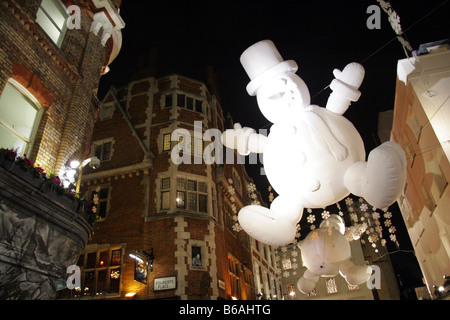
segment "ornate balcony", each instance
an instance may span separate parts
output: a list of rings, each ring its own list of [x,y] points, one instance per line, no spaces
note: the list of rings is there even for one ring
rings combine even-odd
[[[11,160],[11,167],[0,164],[0,299],[21,299],[28,300],[55,299],[56,291],[65,287],[68,276],[67,267],[76,263],[92,232],[92,216],[86,211],[81,202],[59,194],[45,185],[45,180],[33,180],[31,174],[25,171],[19,172]]]

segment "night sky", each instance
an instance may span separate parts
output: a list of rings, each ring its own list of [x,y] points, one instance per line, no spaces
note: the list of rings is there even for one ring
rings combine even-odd
[[[285,60],[295,60],[299,67],[297,73],[306,83],[310,92],[312,104],[325,105],[331,90],[327,88],[333,78],[332,72],[334,68],[343,69],[346,64],[354,61],[362,64],[367,72],[360,90],[362,95],[359,101],[352,104],[344,115],[355,125],[364,140],[367,154],[376,146],[371,135],[377,130],[377,115],[379,111],[393,109],[397,61],[407,57],[388,21],[388,15],[381,9],[381,29],[369,30],[365,24],[371,13],[366,12],[369,5],[379,5],[376,0],[323,1],[250,0],[230,1],[171,1],[123,0],[120,12],[126,24],[123,34],[123,45],[120,54],[110,66],[111,71],[101,79],[99,94],[100,100],[110,85],[120,86],[129,82],[148,50],[157,50],[156,77],[176,73],[204,81],[204,72],[206,65],[212,66],[215,72],[222,108],[231,114],[234,121],[256,129],[269,128],[269,123],[259,111],[255,97],[248,96],[246,89],[249,79],[239,61],[240,54],[249,46],[261,40],[268,39],[272,40]],[[448,38],[450,5],[448,0],[399,1],[391,0],[391,6],[399,16],[402,29],[414,50],[421,44]],[[265,177],[257,175],[258,165],[246,167],[265,196],[268,184]],[[412,272],[407,270],[404,277],[408,277]],[[409,282],[417,284],[417,277]]]

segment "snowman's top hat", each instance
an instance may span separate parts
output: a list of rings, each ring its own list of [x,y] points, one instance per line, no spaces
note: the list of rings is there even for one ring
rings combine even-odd
[[[264,40],[254,44],[245,50],[240,57],[240,61],[249,77],[251,81],[246,88],[248,93],[252,96],[256,95],[258,88],[266,81],[272,77],[281,73],[290,72],[296,72],[298,68],[297,63],[292,60],[284,61],[274,44],[271,40]]]

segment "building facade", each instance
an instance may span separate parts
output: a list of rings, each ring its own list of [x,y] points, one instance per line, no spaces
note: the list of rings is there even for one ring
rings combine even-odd
[[[12,150],[17,157],[26,157],[47,174],[59,172],[70,160],[83,159],[89,149],[94,125],[99,109],[96,93],[100,79],[121,49],[121,30],[124,24],[118,12],[119,1],[100,0],[78,1],[45,0],[39,1],[6,0],[0,2],[0,148]],[[59,279],[67,277],[66,268],[77,260],[87,241],[92,230],[88,222],[72,210],[51,201],[42,176],[38,177],[37,184],[30,183],[20,171],[15,172],[12,160],[9,167],[2,166],[0,173],[1,213],[0,223],[2,232],[0,251],[0,298],[31,299],[51,299],[55,297]]]
[[[404,192],[398,202],[404,220],[428,289],[433,297],[438,298],[433,286],[440,287],[444,282],[443,276],[450,274],[450,217],[448,208],[450,203],[450,191],[447,184],[450,179],[450,147],[449,143],[450,131],[449,123],[450,117],[449,86],[450,72],[450,52],[447,45],[422,45],[424,53],[412,58],[398,61],[398,68],[393,126],[391,138],[404,148],[407,158],[407,180]]]
[[[82,193],[98,198],[100,221],[95,225],[94,234],[79,261],[82,277],[81,289],[62,292],[61,297],[131,299],[255,299],[257,295],[252,258],[251,239],[238,227],[237,214],[240,207],[262,199],[233,150],[227,150],[219,143],[221,134],[228,125],[216,95],[212,94],[203,82],[175,74],[159,78],[149,77],[136,80],[118,89],[111,87],[101,104],[100,118],[93,133],[91,153],[101,160],[98,170],[87,169],[83,176]],[[214,156],[213,162],[206,160],[205,154]]]

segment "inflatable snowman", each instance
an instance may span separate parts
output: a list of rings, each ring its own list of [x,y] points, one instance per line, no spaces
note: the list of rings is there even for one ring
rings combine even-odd
[[[222,135],[222,141],[225,146],[236,149],[241,155],[247,155],[251,152],[263,154],[264,169],[268,180],[278,195],[269,208],[256,205],[245,206],[240,211],[238,216],[240,225],[251,236],[264,243],[272,245],[284,245],[293,241],[296,231],[296,224],[300,221],[304,208],[322,208],[340,201],[351,193],[365,198],[368,203],[378,208],[385,208],[394,202],[402,192],[406,178],[406,161],[404,153],[400,146],[393,142],[386,142],[372,151],[366,163],[363,141],[356,129],[342,114],[346,111],[351,102],[359,99],[360,93],[358,89],[364,77],[364,68],[356,63],[351,63],[342,70],[333,70],[335,78],[330,85],[332,92],[325,108],[310,104],[310,94],[304,81],[296,74],[297,66],[295,60],[284,61],[272,41],[266,40],[253,45],[242,53],[240,60],[251,80],[247,87],[248,94],[256,97],[261,112],[272,124],[268,136],[257,134],[255,130],[235,124],[234,129],[226,130]]]
[[[351,252],[350,245],[345,234],[345,226],[341,218],[337,215],[332,215],[327,219],[322,221],[319,228],[309,233],[305,239],[298,244],[301,253],[303,264],[307,269],[297,283],[298,289],[303,293],[307,294],[313,291],[320,277],[333,277],[340,273],[350,285],[359,285],[367,281],[370,277],[372,273],[372,268],[367,265],[354,265],[351,261]]]

